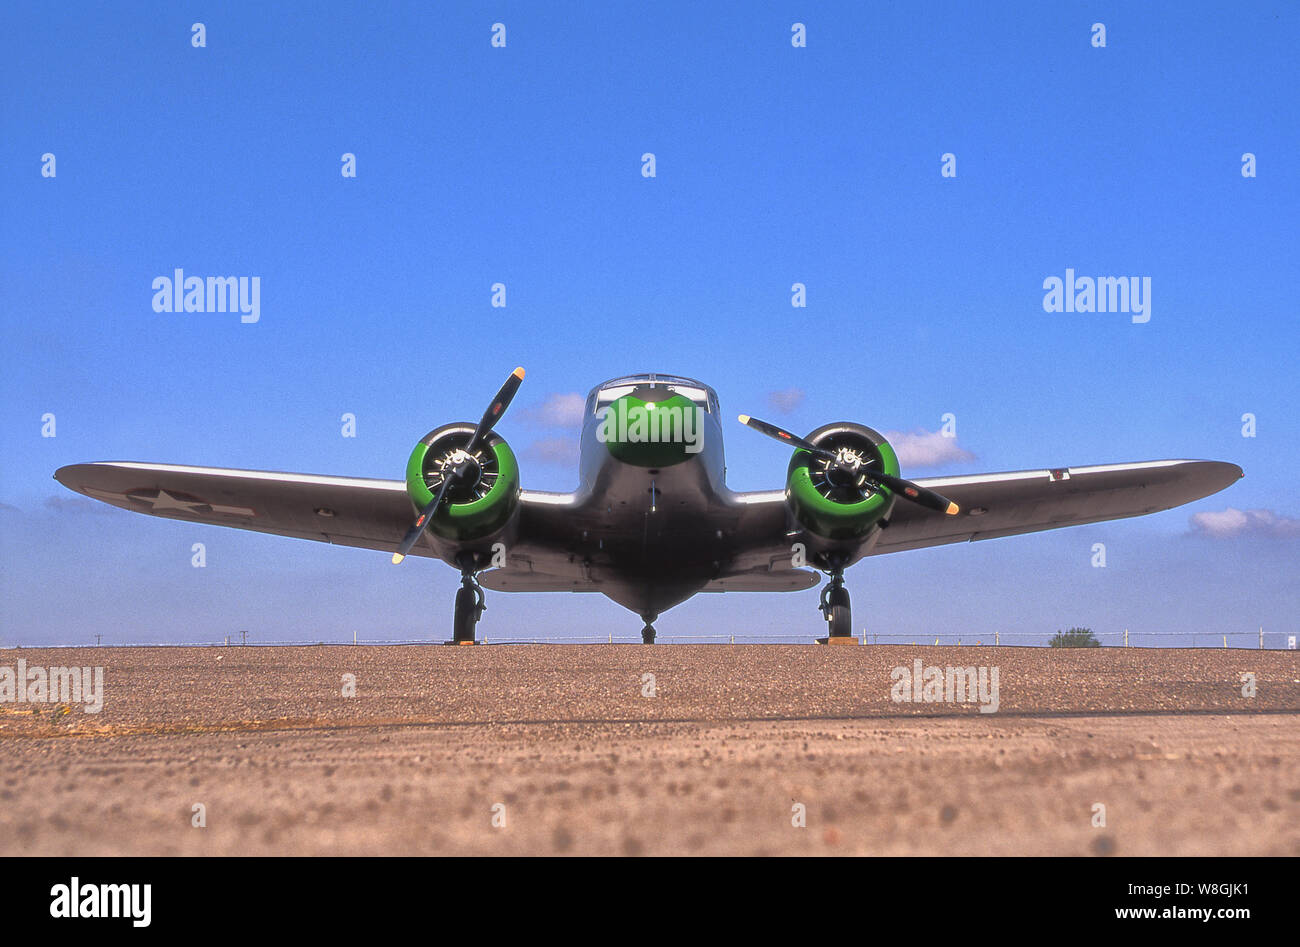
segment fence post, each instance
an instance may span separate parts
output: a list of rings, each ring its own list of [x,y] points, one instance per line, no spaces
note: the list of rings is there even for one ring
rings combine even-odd
[[[1126,628],[1124,631],[1124,647],[1127,648],[1129,647],[1129,630]]]
[[[995,631],[995,646],[1000,644],[1000,632]]]
[[[1264,635],[1263,630],[1261,625],[1259,631],[1259,649],[1264,649]]]

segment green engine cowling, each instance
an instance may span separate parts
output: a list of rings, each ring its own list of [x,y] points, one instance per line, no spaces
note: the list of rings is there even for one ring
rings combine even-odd
[[[504,439],[493,432],[485,437],[475,455],[476,482],[452,488],[443,504],[433,515],[428,530],[440,544],[466,547],[506,537],[515,520],[519,505],[520,487],[519,467],[516,457]],[[445,425],[432,431],[418,442],[408,460],[405,479],[406,489],[416,511],[422,510],[433,501],[435,492],[441,485],[442,471],[452,464],[453,453],[467,445],[475,429],[473,424],[459,422]]]
[[[891,511],[895,498],[888,488],[864,486],[846,474],[827,471],[825,463],[806,450],[796,450],[789,463],[785,501],[795,523],[813,536],[830,544],[860,542],[873,527]],[[859,457],[866,469],[900,476],[898,457],[888,442],[879,432],[865,426],[849,422],[837,422],[820,427],[806,438],[817,446],[834,451],[846,450]]]

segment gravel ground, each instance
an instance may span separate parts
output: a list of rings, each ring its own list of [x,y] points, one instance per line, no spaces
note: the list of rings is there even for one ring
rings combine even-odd
[[[66,704],[0,703],[0,851],[9,854],[851,854],[1300,854],[1300,654],[1280,651],[772,645],[660,646],[475,646],[28,649],[0,651],[0,666],[103,666],[105,707],[95,715]],[[982,666],[998,669],[998,710],[981,714],[979,702],[895,702],[891,672],[920,660],[927,666]],[[1255,696],[1241,694],[1246,672],[1255,676]],[[207,826],[193,827],[195,804],[202,804]],[[345,675],[355,675],[355,696],[344,697]]]

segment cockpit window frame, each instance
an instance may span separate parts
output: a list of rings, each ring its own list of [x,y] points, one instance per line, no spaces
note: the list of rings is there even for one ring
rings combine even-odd
[[[588,416],[594,415],[606,404],[611,402],[622,395],[607,399],[601,399],[601,393],[616,388],[633,388],[645,385],[695,389],[692,394],[682,394],[710,414],[717,415],[719,409],[716,392],[709,386],[697,380],[681,376],[652,373],[623,376],[607,380],[591,390],[587,399],[586,412]],[[695,393],[703,393],[703,403],[698,399]]]

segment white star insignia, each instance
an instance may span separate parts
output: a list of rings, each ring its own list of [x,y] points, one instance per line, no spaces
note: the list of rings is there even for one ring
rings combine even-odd
[[[94,497],[113,503],[132,501],[149,504],[149,512],[154,514],[166,511],[174,511],[195,516],[204,516],[210,513],[235,516],[252,517],[256,515],[254,510],[249,508],[213,504],[200,499],[186,500],[164,489],[158,489],[155,496],[152,490],[137,490],[126,493],[116,493],[88,488],[84,491]]]
[[[160,489],[157,496],[152,498],[147,496],[129,495],[128,498],[150,503],[152,512],[158,512],[162,510],[178,510],[192,514],[197,512],[196,507],[208,505],[201,502],[183,501],[164,490]]]

